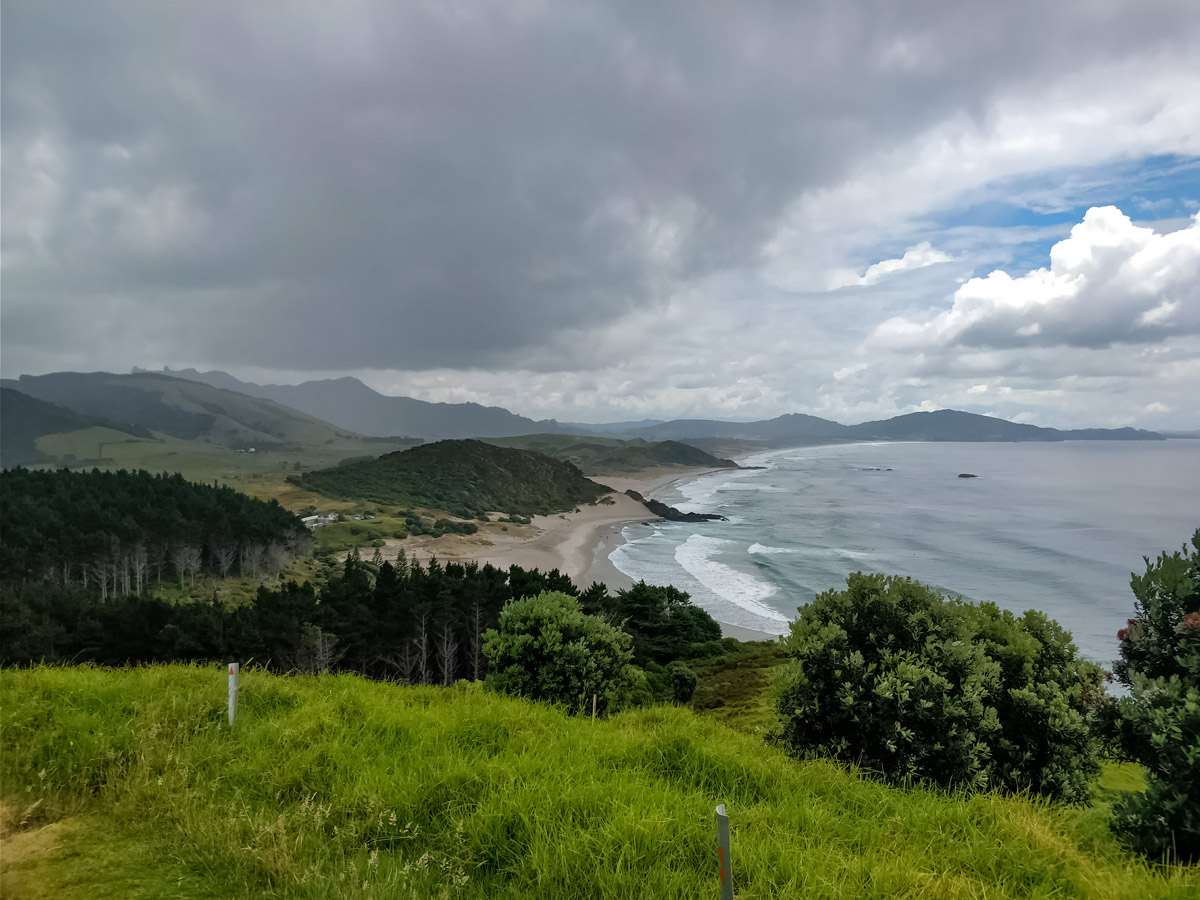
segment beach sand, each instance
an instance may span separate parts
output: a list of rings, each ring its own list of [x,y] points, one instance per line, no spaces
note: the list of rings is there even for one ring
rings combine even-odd
[[[601,581],[612,591],[632,587],[633,581],[609,562],[609,555],[623,540],[620,533],[627,525],[656,521],[652,512],[623,493],[631,489],[653,498],[677,481],[688,480],[716,470],[675,466],[655,468],[629,475],[595,476],[596,480],[613,488],[612,502],[580,507],[578,512],[533,517],[529,526],[483,522],[475,535],[416,536],[405,540],[389,540],[381,553],[391,559],[402,547],[410,558],[425,562],[432,556],[443,562],[491,564],[502,569],[515,564],[525,569],[560,570],[582,588]],[[723,635],[744,640],[774,640],[776,636],[722,623]]]

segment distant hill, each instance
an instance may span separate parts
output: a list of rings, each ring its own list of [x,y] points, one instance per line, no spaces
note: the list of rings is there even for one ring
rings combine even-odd
[[[535,452],[499,446],[475,440],[447,440],[419,446],[374,459],[307,473],[294,479],[305,487],[334,498],[357,499],[405,507],[418,507],[441,510],[468,519],[490,511],[523,515],[559,513],[599,499],[612,490],[586,478],[577,466]]]
[[[978,442],[1092,440],[1164,440],[1163,436],[1153,432],[1129,428],[1062,430],[1010,422],[1002,419],[953,410],[911,413],[886,420],[868,422],[849,427],[848,431],[855,440],[890,440]]]
[[[428,440],[493,436],[508,436],[564,430],[555,420],[536,421],[498,407],[487,407],[474,403],[432,403],[407,397],[380,394],[355,378],[349,377],[304,382],[298,385],[261,385],[241,381],[223,372],[199,372],[193,369],[174,371],[164,368],[164,374],[241,392],[251,396],[275,401],[355,432],[372,436],[405,435]]]
[[[656,419],[643,419],[635,421],[626,421],[598,424],[567,422],[559,423],[565,429],[571,429],[575,432],[609,434],[622,434],[661,424],[666,420]]]
[[[674,420],[634,431],[637,436],[654,441],[668,440],[689,441],[696,439],[746,440],[759,442],[826,441],[848,440],[847,427],[836,422],[804,414],[788,414],[768,420],[751,422],[728,422],[716,420]]]
[[[356,436],[307,414],[274,402],[184,379],[151,373],[124,375],[104,373],[68,373],[64,372],[2,381],[2,386],[82,415],[107,420],[105,424],[124,430],[136,429],[188,440],[199,440],[230,448],[300,447]]]
[[[637,430],[636,434],[649,440],[673,439],[693,444],[711,452],[750,452],[754,450],[810,444],[864,441],[965,441],[1164,440],[1163,436],[1155,432],[1127,428],[1063,430],[1009,422],[998,418],[951,410],[915,413],[850,426],[808,415],[794,414],[763,421],[738,423],[704,420],[679,420]]]
[[[44,401],[8,387],[2,387],[0,391],[0,466],[6,468],[55,461],[54,457],[39,450],[35,442],[42,436],[98,427],[112,429],[135,437],[151,437],[146,429],[131,425],[121,426],[97,416],[86,415],[58,405]]]
[[[484,439],[487,443],[537,452],[578,466],[585,474],[596,475],[637,472],[649,468],[663,466],[681,466],[711,468],[737,468],[737,462],[717,457],[691,445],[673,441],[651,442],[641,439],[624,440],[607,437],[553,434],[538,434],[516,437]]]

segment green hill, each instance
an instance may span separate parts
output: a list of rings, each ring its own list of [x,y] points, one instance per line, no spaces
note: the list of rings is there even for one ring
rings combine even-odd
[[[651,468],[665,466],[680,466],[710,468],[736,468],[738,464],[731,460],[719,458],[698,448],[675,441],[652,442],[641,439],[624,440],[613,438],[559,434],[536,434],[516,437],[486,438],[486,442],[494,445],[534,451],[578,466],[584,473],[597,475],[636,472]]]
[[[356,436],[314,417],[271,401],[183,379],[150,373],[123,375],[104,373],[63,373],[6,380],[4,386],[81,414],[183,440],[199,440],[234,449],[295,447],[320,444]]]
[[[120,426],[99,417],[83,414],[67,408],[35,398],[14,389],[0,387],[0,465],[10,467],[56,461],[56,457],[38,446],[38,439],[46,435],[92,428],[108,428],[122,438],[151,436],[147,430],[134,426]]]
[[[472,517],[488,512],[505,512],[523,515],[559,513],[598,499],[612,490],[587,479],[576,466],[531,451],[502,447],[474,440],[449,440],[424,445],[372,459],[308,473],[296,479],[302,486],[334,498],[359,499],[392,505],[445,510],[461,517]]]
[[[651,708],[596,721],[466,686],[453,689],[401,687],[348,676],[272,676],[253,669],[242,673],[238,719],[232,731],[226,724],[226,676],[218,666],[155,666],[132,669],[46,668],[1,671],[3,742],[0,769],[7,833],[0,859],[5,897],[22,898],[375,898],[693,898],[718,896],[713,808],[725,802],[732,819],[733,874],[740,899],[845,898],[1128,898],[1134,900],[1195,897],[1197,869],[1148,866],[1121,851],[1108,834],[1104,807],[1067,807],[997,795],[956,796],[923,789],[891,789],[824,761],[802,762],[679,707]]]
[[[258,496],[278,497],[301,509],[319,497],[299,496],[294,487],[283,484],[286,473],[331,466],[348,457],[372,457],[414,445],[414,439],[363,437],[276,403],[191,381],[149,373],[130,375],[58,373],[3,382],[0,460],[4,465],[48,465],[74,468],[143,469],[153,472],[181,473],[191,480],[232,483]]]

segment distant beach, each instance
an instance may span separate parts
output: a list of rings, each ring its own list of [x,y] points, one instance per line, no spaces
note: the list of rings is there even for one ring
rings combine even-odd
[[[631,587],[635,581],[617,569],[608,558],[624,541],[622,533],[626,527],[657,520],[655,516],[640,503],[625,495],[625,490],[634,490],[645,496],[658,498],[681,483],[721,470],[680,467],[661,467],[626,475],[593,476],[595,480],[614,488],[612,502],[580,507],[578,512],[533,517],[529,525],[485,523],[475,535],[445,535],[436,539],[424,536],[388,541],[381,552],[390,559],[402,548],[410,558],[425,562],[432,556],[443,562],[491,564],[502,569],[514,565],[546,571],[557,569],[571,577],[581,588],[600,581],[613,591]],[[744,640],[773,640],[776,636],[721,622],[725,635]]]

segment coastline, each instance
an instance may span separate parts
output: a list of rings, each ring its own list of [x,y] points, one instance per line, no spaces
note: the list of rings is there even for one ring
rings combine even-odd
[[[595,476],[597,480],[613,488],[612,503],[581,507],[578,512],[533,517],[529,526],[505,525],[495,522],[482,526],[475,535],[445,535],[440,538],[419,537],[388,541],[382,551],[389,558],[403,548],[410,559],[426,562],[432,556],[443,562],[491,564],[501,569],[513,565],[545,571],[559,569],[583,589],[598,581],[613,591],[632,587],[634,581],[615,567],[608,556],[624,542],[622,532],[625,527],[657,519],[647,508],[623,493],[631,489],[648,496],[657,496],[676,483],[727,470],[671,466],[655,468],[628,475]],[[745,640],[777,640],[775,635],[720,622],[724,636]]]

